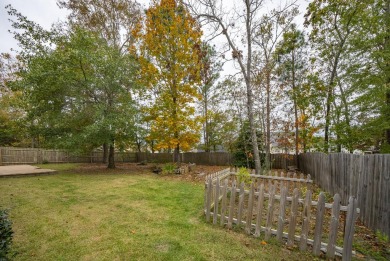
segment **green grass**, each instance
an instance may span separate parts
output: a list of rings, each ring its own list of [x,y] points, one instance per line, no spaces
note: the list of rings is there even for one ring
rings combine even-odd
[[[41,167],[61,170],[59,174],[47,176],[38,176],[0,179],[0,207],[9,209],[14,231],[13,251],[15,260],[314,260],[308,252],[292,251],[273,243],[265,245],[260,244],[261,240],[205,222],[202,212],[204,185],[165,179],[153,174],[120,174],[111,172],[85,175],[68,170],[75,166],[55,166],[46,164]]]

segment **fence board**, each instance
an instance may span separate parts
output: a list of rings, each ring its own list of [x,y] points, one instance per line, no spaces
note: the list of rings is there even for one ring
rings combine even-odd
[[[243,208],[244,206],[243,207],[244,202],[245,192],[244,186],[245,186],[244,182],[241,182],[240,186],[239,197],[238,213],[237,217],[237,221],[238,225],[241,225]]]
[[[275,186],[273,185],[271,185],[269,190],[269,199],[267,213],[266,225],[265,236],[265,240],[267,240],[270,238],[271,234],[271,229],[273,221],[274,202],[275,196]]]
[[[277,234],[276,236],[277,240],[282,241],[283,229],[284,224],[285,220],[285,209],[286,205],[287,191],[286,187],[283,187],[281,190],[280,205],[279,209],[280,208],[278,220]]]
[[[310,223],[311,205],[312,198],[312,194],[311,190],[307,190],[304,202],[303,216],[302,229],[300,241],[300,250],[306,250],[307,246],[308,235]]]
[[[290,219],[289,221],[288,236],[287,245],[289,246],[293,246],[294,242],[294,238],[296,225],[298,213],[299,192],[298,189],[298,188],[295,188],[293,192],[293,197],[291,207]]]
[[[314,235],[313,254],[317,256],[320,255],[321,240],[322,238],[323,223],[325,208],[325,196],[323,192],[321,192],[319,196],[318,204],[317,206],[316,219]]]
[[[251,184],[249,196],[248,203],[248,210],[246,222],[246,233],[248,234],[252,233],[251,232],[252,214],[253,210],[254,190],[254,183],[252,182]]]
[[[227,179],[224,180],[224,185],[222,191],[222,195],[221,212],[221,217],[220,222],[222,227],[224,225],[226,212],[227,194],[227,189],[229,180]]]
[[[333,200],[334,198],[331,216],[331,222],[329,232],[329,240],[327,248],[327,257],[330,258],[334,258],[335,254],[335,247],[337,236],[337,232],[339,224],[340,204],[340,198],[339,194],[335,194]]]
[[[257,215],[256,220],[255,235],[256,237],[260,236],[261,230],[262,213],[264,204],[264,184],[262,183],[259,188],[259,192],[257,206]]]

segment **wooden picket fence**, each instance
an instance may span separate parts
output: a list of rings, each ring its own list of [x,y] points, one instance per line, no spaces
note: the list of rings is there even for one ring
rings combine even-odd
[[[342,206],[340,202],[340,196],[336,193],[333,198],[333,203],[327,203],[323,191],[319,194],[318,199],[314,200],[317,196],[312,194],[310,187],[312,180],[308,178],[287,177],[282,174],[275,176],[252,175],[252,180],[250,184],[239,183],[235,173],[228,169],[206,176],[205,189],[205,209],[206,221],[232,229],[233,225],[244,228],[246,233],[258,237],[263,233],[266,241],[273,235],[280,241],[287,241],[288,246],[298,245],[300,250],[307,250],[311,245],[313,254],[317,256],[322,252],[326,253],[327,258],[333,258],[341,255],[343,260],[351,260],[353,254],[352,245],[355,222],[360,211],[357,207],[356,199],[351,197],[347,206]],[[324,232],[326,225],[330,230]],[[306,197],[300,197],[303,191]],[[337,246],[342,240],[342,247]]]

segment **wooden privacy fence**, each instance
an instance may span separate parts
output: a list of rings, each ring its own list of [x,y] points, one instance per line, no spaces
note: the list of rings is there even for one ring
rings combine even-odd
[[[0,165],[17,164],[36,164],[45,162],[52,163],[97,163],[102,162],[103,155],[103,151],[93,151],[84,155],[75,155],[65,150],[32,148],[0,147]],[[184,153],[180,153],[181,162],[186,163],[195,163],[199,165],[206,165],[229,166],[234,165],[234,159],[232,154],[227,152],[188,152]],[[115,152],[115,162],[141,162],[145,161],[153,163],[164,163],[173,162],[173,153],[158,153],[136,152]],[[295,164],[295,155],[275,154],[271,154],[271,162],[272,168],[286,168],[287,166]]]
[[[298,245],[301,250],[306,250],[310,244],[314,255],[320,255],[321,251],[326,253],[327,258],[333,258],[341,255],[343,260],[351,260],[352,254],[352,244],[355,224],[359,211],[356,204],[356,199],[351,197],[347,206],[340,205],[340,197],[337,193],[333,198],[333,203],[326,203],[325,194],[321,192],[318,197],[306,186],[312,184],[310,178],[287,178],[283,175],[275,176],[270,176],[253,175],[251,184],[239,183],[234,172],[228,175],[227,169],[220,172],[206,177],[205,190],[205,209],[206,221],[225,226],[230,229],[233,225],[244,228],[246,233],[258,237],[263,233],[266,241],[273,235],[280,241],[286,240],[288,246]],[[305,197],[300,197],[304,190]],[[337,246],[339,243],[343,247]]]
[[[4,147],[0,147],[0,165],[23,164],[29,164],[52,163],[98,163],[102,162],[103,155],[103,151],[94,151],[89,153],[85,155],[75,155],[65,150],[39,149],[41,148],[24,148]],[[120,162],[137,162],[136,153],[120,152],[115,152],[115,161]]]
[[[324,190],[332,194],[338,193],[341,197],[342,204],[346,204],[350,196],[356,197],[358,206],[362,210],[359,217],[363,224],[375,231],[378,230],[390,237],[390,154],[382,154],[360,155],[341,153],[323,154],[325,153],[306,153],[299,156],[301,169],[304,173],[308,173],[312,174],[314,181]]]

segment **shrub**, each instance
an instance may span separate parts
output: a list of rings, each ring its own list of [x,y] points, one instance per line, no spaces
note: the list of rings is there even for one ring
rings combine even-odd
[[[176,168],[176,164],[172,163],[165,163],[167,164],[163,165],[162,172],[164,174],[171,174],[175,173]]]
[[[242,168],[239,168],[237,174],[239,183],[244,182],[246,184],[251,184],[252,181],[251,178],[249,171],[244,167],[240,167]]]
[[[12,223],[9,218],[6,210],[0,209],[0,260],[9,260],[7,256],[8,256],[12,242],[13,233],[12,228]]]

